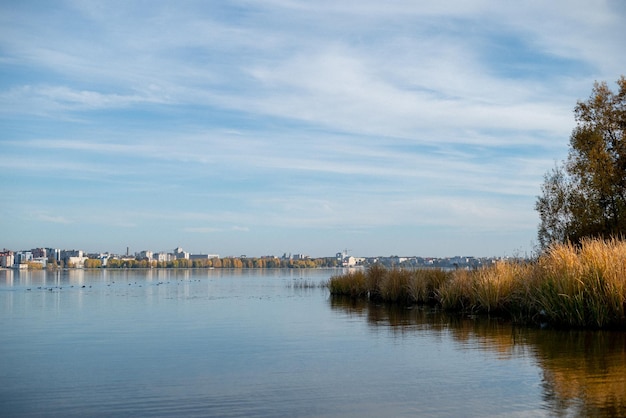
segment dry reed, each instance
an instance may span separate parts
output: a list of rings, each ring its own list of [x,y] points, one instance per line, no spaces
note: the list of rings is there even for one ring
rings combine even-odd
[[[331,278],[328,284],[331,294],[355,297],[366,297],[373,300],[406,304],[436,304],[447,310],[481,312],[509,316],[516,321],[552,324],[556,326],[603,328],[610,327],[626,327],[626,241],[614,240],[585,240],[578,246],[564,244],[554,245],[534,262],[500,262],[488,267],[471,271],[462,270],[448,271],[437,269],[406,270],[388,269],[376,265],[365,271],[358,271]]]

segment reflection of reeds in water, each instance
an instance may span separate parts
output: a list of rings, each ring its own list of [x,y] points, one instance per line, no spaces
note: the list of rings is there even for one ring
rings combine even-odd
[[[537,354],[538,364],[542,367],[545,387],[549,390],[545,399],[560,409],[567,411],[569,416],[626,416],[626,334],[622,332],[591,331],[537,332],[532,343],[538,347]]]
[[[449,310],[482,312],[508,316],[520,322],[548,323],[557,326],[591,327],[597,328],[626,326],[626,242],[615,240],[586,240],[578,247],[567,245],[555,245],[534,263],[500,262],[489,267],[472,271],[460,270],[449,272],[437,269],[407,270],[391,269],[375,266],[365,271],[352,272],[331,278],[328,283],[331,294],[404,304],[435,304]]]
[[[494,353],[500,359],[504,360],[519,357],[533,358],[537,365],[542,368],[544,399],[548,408],[556,416],[626,416],[626,333],[617,331],[555,330],[512,326],[510,322],[483,316],[460,315],[432,307],[422,306],[411,309],[397,304],[371,303],[364,299],[332,296],[330,301],[332,309],[353,316],[362,317],[370,326],[386,328],[394,335],[405,335],[409,333],[427,332],[435,336],[448,335],[461,347],[475,348]]]

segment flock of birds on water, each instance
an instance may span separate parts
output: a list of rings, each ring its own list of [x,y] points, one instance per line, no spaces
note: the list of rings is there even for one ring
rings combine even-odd
[[[55,291],[59,291],[63,289],[63,286],[50,286],[52,287],[44,286],[39,286],[35,289],[40,290],[46,290],[51,292]],[[73,285],[69,285],[64,288],[74,288],[83,289],[92,288],[92,285],[82,285],[78,286]],[[170,281],[165,282],[160,280],[159,282],[153,284],[156,286],[158,286],[166,284],[170,284]],[[128,282],[128,286],[137,285],[139,288],[144,286],[136,281],[133,283]],[[200,282],[200,279],[194,279],[192,280],[188,280],[188,282]],[[109,287],[117,282],[113,281],[111,281],[113,282],[107,283],[107,287]],[[178,280],[177,283],[178,284],[185,282],[185,280]],[[30,287],[25,289],[27,291],[31,291],[34,289]]]

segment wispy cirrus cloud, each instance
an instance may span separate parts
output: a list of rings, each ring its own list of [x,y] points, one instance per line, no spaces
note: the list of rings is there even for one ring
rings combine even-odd
[[[63,86],[53,86],[47,85],[39,86],[25,85],[0,93],[0,109],[4,114],[13,113],[33,113],[45,116],[53,116],[69,112],[81,112],[108,109],[121,109],[139,105],[160,103],[165,104],[165,98],[154,95],[147,95],[131,94],[125,95],[114,93],[104,93],[92,90],[79,90]]]
[[[41,222],[60,224],[69,224],[73,223],[73,221],[63,216],[55,215],[51,215],[47,213],[35,213],[30,215],[30,219]]]
[[[194,233],[204,234],[208,234],[220,231],[223,229],[212,227],[207,227],[197,226],[195,227],[187,227],[183,228],[184,233],[185,232]]]
[[[0,125],[3,213],[34,213],[33,206],[46,208],[52,239],[59,236],[58,226],[76,241],[89,239],[78,231],[87,224],[110,242],[120,235],[148,236],[160,249],[191,242],[238,240],[242,252],[264,254],[263,242],[306,242],[313,252],[357,233],[364,253],[387,252],[383,245],[405,245],[406,252],[428,251],[428,242],[441,242],[432,231],[466,232],[451,241],[450,253],[479,247],[463,239],[488,231],[501,231],[492,249],[523,245],[534,236],[537,220],[532,207],[544,172],[566,153],[568,137],[574,125],[572,107],[587,96],[595,79],[613,82],[626,65],[621,49],[626,11],[619,1],[590,4],[585,1],[495,3],[481,0],[452,2],[247,0],[172,3],[158,0],[150,3],[65,1],[53,5],[24,2],[0,5]],[[18,242],[26,229],[25,225],[2,224],[3,235]],[[370,243],[362,238],[369,230],[382,235]]]

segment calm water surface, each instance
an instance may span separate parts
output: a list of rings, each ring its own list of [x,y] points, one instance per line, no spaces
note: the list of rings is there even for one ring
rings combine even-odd
[[[326,289],[303,286],[323,282],[338,270],[192,270],[28,272],[0,271],[0,416],[148,416],[282,417],[523,416],[626,416],[626,332],[570,332],[516,328],[500,320],[450,316],[424,309],[402,309],[331,298]]]

